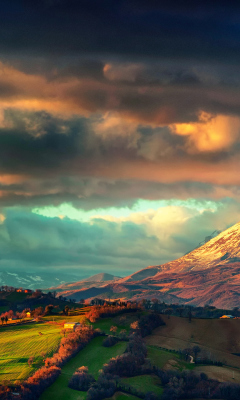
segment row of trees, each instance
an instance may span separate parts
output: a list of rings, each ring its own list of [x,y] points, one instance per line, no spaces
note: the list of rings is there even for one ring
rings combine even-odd
[[[230,314],[236,317],[240,317],[240,310],[237,306],[232,309],[219,309],[214,306],[209,305],[211,304],[206,304],[202,307],[198,306],[179,304],[169,304],[162,302],[156,298],[150,299],[142,299],[139,304],[147,310],[151,310],[156,311],[169,315],[173,315],[181,317],[190,318],[194,317],[195,318],[220,318],[224,314]]]
[[[5,312],[0,315],[0,319],[3,326],[4,322],[6,325],[9,320],[16,319],[21,321],[22,319],[26,318],[27,312],[31,312],[31,317],[36,318],[47,315],[51,315],[53,314],[55,309],[59,307],[51,304],[49,304],[45,306],[45,308],[41,306],[36,308],[31,311],[30,308],[27,308],[22,311],[18,311],[14,312],[15,311],[11,310]],[[66,305],[63,310],[63,314],[67,316],[69,313],[70,309],[68,305]]]
[[[21,321],[22,319],[26,318],[27,312],[31,310],[30,309],[26,309],[20,312],[15,312],[12,310],[7,311],[1,314],[0,318],[1,320],[2,326],[5,322],[6,325],[9,320],[16,319]]]
[[[123,313],[138,311],[142,308],[139,307],[137,303],[127,303],[126,305],[122,305],[110,306],[106,305],[100,306],[92,306],[91,309],[86,315],[90,322],[94,322],[101,317],[103,318],[106,317],[110,317],[114,315],[119,315]]]

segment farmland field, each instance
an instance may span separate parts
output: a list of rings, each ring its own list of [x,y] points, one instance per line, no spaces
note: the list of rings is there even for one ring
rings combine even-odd
[[[61,337],[60,331],[61,327],[57,325],[46,323],[41,323],[37,324],[33,324],[21,325],[13,327],[3,327],[0,331],[0,383],[4,381],[11,381],[11,384],[17,380],[24,380],[36,370],[41,364],[43,360],[41,353],[43,352],[47,355],[51,355],[57,350]],[[32,366],[28,366],[28,360],[30,357],[34,357],[34,361]]]
[[[104,331],[108,334],[111,333],[110,330],[111,326],[117,326],[118,330],[117,331],[118,335],[121,330],[125,330],[128,334],[130,330],[130,324],[138,319],[137,313],[133,312],[133,313],[126,314],[113,317],[99,319],[97,322],[93,323],[94,329],[98,328]]]

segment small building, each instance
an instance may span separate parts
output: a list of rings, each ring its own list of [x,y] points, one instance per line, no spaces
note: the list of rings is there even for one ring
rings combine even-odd
[[[17,289],[16,292],[21,293],[23,292],[23,289]]]
[[[31,317],[31,312],[26,312],[26,317],[29,318]]]
[[[24,292],[25,293],[31,294],[32,292],[33,291],[29,289],[25,289]]]
[[[76,328],[76,327],[80,326],[80,323],[78,322],[69,322],[64,324],[64,329],[75,330]]]
[[[224,315],[219,318],[221,319],[232,319],[235,317],[231,315]]]

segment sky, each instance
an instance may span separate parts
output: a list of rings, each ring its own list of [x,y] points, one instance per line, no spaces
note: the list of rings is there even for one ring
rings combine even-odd
[[[12,0],[0,3],[0,271],[60,272],[65,271],[84,276],[99,272],[107,272],[124,276],[150,265],[159,265],[179,257],[191,250],[215,230],[223,230],[240,221],[240,2],[208,1],[102,0]]]

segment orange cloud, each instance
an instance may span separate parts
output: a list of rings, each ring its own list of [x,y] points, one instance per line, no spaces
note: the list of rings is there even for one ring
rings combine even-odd
[[[220,151],[228,148],[238,139],[240,131],[240,118],[231,116],[219,115],[215,117],[205,113],[200,114],[200,121],[195,123],[190,123],[174,124],[170,126],[171,129],[175,134],[185,136],[189,136],[189,143],[188,150],[191,154],[197,151],[202,152]]]
[[[26,175],[8,174],[2,174],[4,175],[0,175],[0,184],[9,185],[16,183],[18,183],[22,182],[26,179],[27,179]]]

